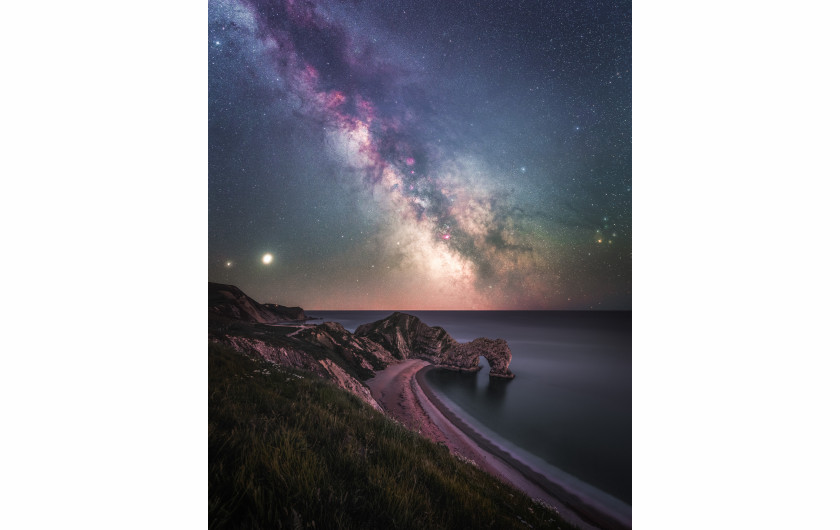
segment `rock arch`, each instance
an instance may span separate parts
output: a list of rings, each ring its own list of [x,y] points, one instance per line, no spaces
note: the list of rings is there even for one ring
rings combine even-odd
[[[475,370],[479,370],[479,357],[484,356],[490,366],[490,377],[509,378],[515,377],[509,368],[512,356],[509,346],[504,339],[495,339],[479,338],[467,343],[458,343],[456,347],[449,352],[451,360],[470,366]]]
[[[425,359],[440,367],[463,371],[477,371],[479,367],[479,356],[483,355],[489,361],[491,377],[511,379],[515,376],[509,368],[512,356],[510,349],[504,339],[495,339],[479,338],[467,343],[458,343],[446,331],[439,327],[429,327],[415,316],[399,312],[395,312],[387,318],[358,327],[354,335],[366,338],[380,345],[397,359],[416,358]]]

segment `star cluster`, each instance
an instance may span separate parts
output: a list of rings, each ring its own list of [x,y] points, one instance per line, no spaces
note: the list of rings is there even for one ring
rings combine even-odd
[[[211,0],[209,15],[209,218],[210,280],[235,283],[261,300],[325,309],[515,309],[578,308],[629,309],[631,296],[630,15],[630,2],[511,3],[279,1]]]

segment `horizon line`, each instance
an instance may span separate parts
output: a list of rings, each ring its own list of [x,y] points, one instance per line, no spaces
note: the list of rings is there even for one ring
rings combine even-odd
[[[497,311],[514,312],[537,311],[632,311],[632,308],[626,309],[594,308],[567,308],[545,309],[389,309],[385,308],[375,309],[307,309],[301,308],[306,312],[329,311],[384,311],[399,312],[422,311],[482,311],[486,312]]]

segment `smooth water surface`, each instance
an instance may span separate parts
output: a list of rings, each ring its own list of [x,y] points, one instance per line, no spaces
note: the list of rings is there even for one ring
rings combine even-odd
[[[442,370],[430,370],[427,375],[429,386],[456,404],[476,422],[517,447],[542,459],[566,473],[630,505],[632,464],[631,319],[631,312],[539,311],[407,311],[431,326],[442,326],[456,341],[465,342],[480,337],[507,339],[513,355],[510,367],[517,377],[510,381],[490,379],[487,361],[481,357],[482,370],[472,375]],[[341,323],[347,330],[354,331],[358,325],[387,317],[391,311],[312,311],[314,316]]]

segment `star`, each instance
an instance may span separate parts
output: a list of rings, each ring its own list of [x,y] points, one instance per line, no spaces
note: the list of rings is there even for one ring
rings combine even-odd
[[[244,0],[210,0],[208,46],[222,48],[208,56],[209,168],[210,256],[236,256],[245,260],[235,274],[233,257],[210,264],[211,280],[241,281],[272,296],[280,289],[297,304],[357,308],[421,306],[443,308],[569,308],[568,293],[557,289],[550,273],[561,268],[592,298],[614,299],[617,307],[629,308],[631,209],[631,106],[629,5],[606,5],[598,14],[579,12],[570,33],[564,6],[547,3],[541,11],[513,10],[503,18],[493,9],[464,10],[455,2],[412,3],[411,9],[377,10],[363,2],[347,12],[339,0],[304,2],[248,2]],[[375,301],[360,299],[347,286],[355,280],[382,293]],[[608,250],[596,251],[598,267],[583,258],[593,240]],[[454,45],[456,27],[459,35],[481,35],[468,46]],[[509,24],[534,31],[518,32],[515,43],[505,36]],[[477,75],[480,67],[506,64],[517,67],[493,69],[492,75]],[[283,262],[275,266],[273,253],[264,246],[283,250]],[[493,278],[496,296],[486,296],[486,278]],[[378,270],[364,259],[376,252]],[[556,53],[542,53],[546,41]],[[303,271],[324,271],[317,279]],[[562,131],[571,123],[573,136]],[[601,86],[612,78],[608,92]]]

